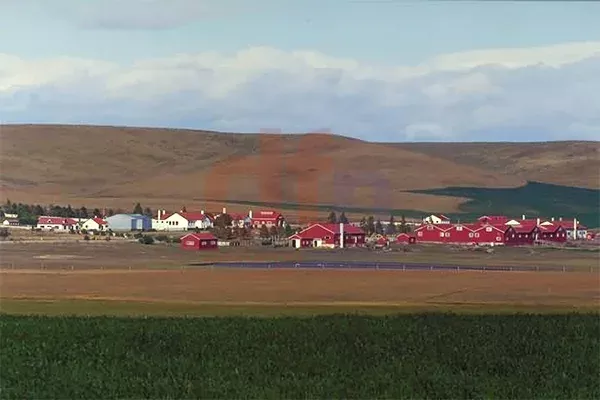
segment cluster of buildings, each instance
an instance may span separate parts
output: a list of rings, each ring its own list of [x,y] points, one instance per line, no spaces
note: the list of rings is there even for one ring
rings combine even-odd
[[[263,224],[268,228],[274,226],[279,227],[285,225],[285,220],[282,214],[274,211],[259,211],[255,215],[251,209],[247,215],[237,214],[228,214],[224,207],[221,213],[209,213],[202,210],[198,212],[188,212],[184,210],[168,213],[164,210],[158,210],[155,218],[139,214],[118,214],[105,218],[97,217],[86,219],[40,216],[37,222],[37,229],[49,231],[111,231],[115,232],[132,231],[151,231],[180,232],[194,230],[207,230],[215,226],[215,220],[220,216],[227,214],[231,217],[232,226],[252,228],[260,228]]]
[[[312,223],[287,238],[290,247],[295,248],[315,247],[320,248],[334,248],[361,247],[373,242],[377,245],[386,246],[392,243],[413,244],[417,243],[477,245],[492,246],[505,245],[509,246],[559,243],[575,240],[588,240],[594,238],[594,234],[576,219],[552,218],[548,219],[523,217],[514,219],[504,216],[481,216],[474,222],[454,222],[445,215],[433,214],[422,219],[421,223],[415,225],[412,232],[389,236],[368,237],[361,227],[354,222],[345,224]],[[81,220],[70,218],[42,216],[38,218],[37,228],[42,230],[63,231],[79,231],[84,230],[94,232],[144,231],[187,232],[181,239],[181,247],[192,249],[204,249],[217,248],[219,243],[216,237],[206,231],[215,226],[216,219],[227,214],[233,227],[258,228],[264,226],[268,228],[285,226],[287,222],[280,212],[265,210],[255,212],[251,210],[246,214],[229,214],[224,207],[220,213],[214,213],[202,211],[189,213],[185,209],[170,213],[165,210],[158,210],[155,218],[137,214],[119,214],[104,218],[97,217]]]

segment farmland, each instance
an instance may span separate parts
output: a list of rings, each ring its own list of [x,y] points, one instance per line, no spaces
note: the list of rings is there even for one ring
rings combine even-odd
[[[600,351],[598,315],[553,315],[482,316],[431,314],[378,317],[336,315],[327,317],[258,319],[250,318],[215,318],[181,319],[156,318],[138,319],[98,317],[94,318],[0,317],[2,378],[0,382],[3,398],[323,398],[525,398],[532,399],[565,398],[593,399],[600,396],[596,379],[600,371],[600,360],[596,356]]]
[[[410,251],[381,252],[361,250],[334,251],[261,248],[225,248],[212,252],[184,252],[176,245],[159,244],[147,246],[128,242],[46,243],[2,243],[0,282],[0,388],[3,398],[472,398],[598,398],[600,391],[595,379],[600,372],[600,361],[592,355],[600,352],[599,286],[596,251],[539,249],[497,249],[492,253],[437,247],[414,246]],[[296,259],[430,262],[466,265],[520,265],[532,270],[519,272],[464,271],[414,271],[306,269],[244,269],[197,266],[200,262]],[[535,267],[567,265],[574,267],[570,272],[536,272]]]

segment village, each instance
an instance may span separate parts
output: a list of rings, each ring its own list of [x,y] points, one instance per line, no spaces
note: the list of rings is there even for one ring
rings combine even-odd
[[[380,221],[371,217],[356,221],[349,221],[343,212],[338,216],[332,211],[326,220],[302,224],[287,221],[282,213],[271,210],[249,211],[245,213],[229,213],[224,206],[220,212],[188,212],[185,207],[173,213],[160,208],[152,217],[141,213],[122,213],[106,216],[99,213],[91,218],[48,216],[38,216],[36,225],[22,226],[17,214],[3,213],[2,224],[4,231],[8,228],[17,228],[56,233],[75,233],[84,236],[84,240],[95,240],[98,235],[108,239],[112,236],[133,237],[148,245],[161,236],[149,236],[141,233],[172,234],[176,235],[174,240],[184,249],[204,250],[250,243],[275,244],[296,249],[309,248],[334,248],[367,247],[386,248],[394,244],[408,245],[421,244],[480,246],[527,246],[542,245],[555,246],[569,242],[593,240],[597,235],[575,218],[526,218],[525,214],[518,218],[503,216],[482,216],[471,222],[455,222],[443,214],[432,214],[421,219]]]

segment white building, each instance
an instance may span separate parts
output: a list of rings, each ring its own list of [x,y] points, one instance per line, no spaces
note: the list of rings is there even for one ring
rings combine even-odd
[[[37,226],[38,229],[56,231],[64,231],[77,230],[79,227],[77,221],[71,218],[57,217],[39,216]]]
[[[163,210],[158,210],[157,218],[152,220],[152,228],[158,231],[182,231],[198,229],[205,230],[214,226],[214,220],[212,216],[205,213],[203,209],[201,212],[179,212],[168,214]]]
[[[428,224],[450,224],[451,222],[450,218],[446,216],[441,214],[438,215],[434,214],[430,215],[430,216],[423,218],[423,223]]]
[[[81,228],[90,231],[104,231],[108,229],[108,226],[106,221],[100,218],[93,218],[86,220],[82,223]]]

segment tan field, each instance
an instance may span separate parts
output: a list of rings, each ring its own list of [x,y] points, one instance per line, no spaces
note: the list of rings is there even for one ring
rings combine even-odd
[[[423,248],[419,251],[382,253],[363,251],[340,253],[314,250],[305,252],[286,249],[225,249],[212,252],[183,251],[176,246],[162,245],[145,246],[134,243],[106,244],[40,244],[2,244],[0,299],[1,312],[37,313],[150,314],[168,315],[267,314],[350,312],[384,313],[441,310],[487,312],[600,310],[600,278],[596,252],[549,250],[529,253],[522,249],[503,249],[492,255],[475,252],[450,252],[446,249]],[[531,266],[531,272],[510,272],[339,270],[232,269],[193,266],[201,261],[286,260],[370,260],[444,263],[466,265],[514,265]],[[576,268],[571,272],[536,272],[535,265],[566,265]]]

